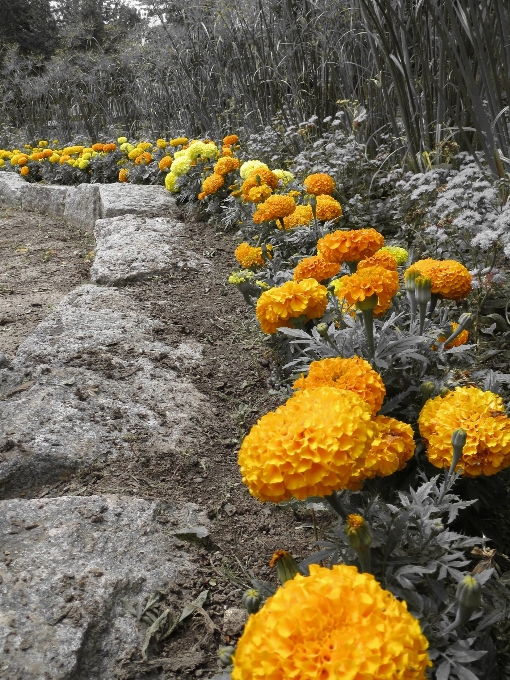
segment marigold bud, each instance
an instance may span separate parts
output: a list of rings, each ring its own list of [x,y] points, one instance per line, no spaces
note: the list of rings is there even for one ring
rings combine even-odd
[[[414,282],[415,286],[415,291],[416,299],[419,305],[426,304],[430,301],[431,297],[431,279],[421,276],[417,276]]]
[[[273,555],[269,563],[270,568],[276,566],[278,579],[281,585],[285,585],[286,581],[291,580],[300,572],[296,561],[290,552],[283,550],[278,550]]]
[[[422,403],[424,404],[432,395],[435,389],[435,384],[431,381],[427,381],[422,384],[420,389],[422,397]]]
[[[221,647],[218,651],[218,655],[219,661],[222,667],[225,668],[232,665],[235,651],[235,648],[231,646]]]
[[[249,589],[243,594],[242,599],[242,604],[248,612],[249,614],[253,614],[260,610],[263,600],[263,596],[258,590],[254,589]]]

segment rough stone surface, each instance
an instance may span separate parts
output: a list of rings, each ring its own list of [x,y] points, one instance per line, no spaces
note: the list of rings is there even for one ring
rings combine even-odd
[[[0,571],[0,678],[12,680],[113,680],[120,663],[135,650],[139,651],[147,628],[121,605],[121,598],[144,604],[150,594],[158,589],[166,589],[179,575],[186,577],[192,567],[182,548],[184,544],[172,537],[168,527],[177,524],[197,525],[204,522],[204,517],[197,514],[197,507],[189,504],[180,510],[144,500],[115,496],[90,496],[0,501],[0,531],[2,546]],[[155,673],[143,677],[159,678],[160,674]]]
[[[101,218],[109,218],[127,214],[136,215],[162,215],[167,216],[175,211],[175,198],[165,188],[158,186],[135,185],[127,183],[115,183],[111,184],[99,185],[101,204]]]
[[[159,324],[139,313],[127,293],[113,289],[84,284],[65,297],[53,313],[23,342],[10,366],[0,370],[0,498],[64,478],[71,472],[96,460],[119,456],[132,457],[130,442],[141,439],[150,445],[158,442],[171,451],[184,445],[195,432],[195,422],[206,416],[209,406],[204,397],[180,372],[201,359],[201,346],[197,343],[182,344],[174,349],[152,338]]]
[[[35,211],[54,216],[63,216],[67,198],[71,197],[75,191],[74,187],[60,186],[55,186],[31,183],[25,183],[21,190],[22,209]]]
[[[224,614],[223,625],[223,633],[228,636],[235,637],[239,636],[242,632],[249,616],[247,610],[233,607],[226,610]]]
[[[185,224],[174,219],[157,217],[153,218],[132,216],[120,216],[115,218],[98,220],[95,225],[96,250],[94,262],[91,269],[91,279],[98,283],[114,285],[179,268],[200,269],[211,265],[204,257],[186,248],[186,231]]]
[[[76,187],[74,191],[67,196],[65,205],[64,216],[70,224],[90,230],[94,228],[95,221],[100,218],[100,200],[99,185],[93,184],[81,184]]]
[[[16,173],[3,171],[5,172],[0,172],[0,207],[21,208],[21,188],[26,186],[26,182]]]

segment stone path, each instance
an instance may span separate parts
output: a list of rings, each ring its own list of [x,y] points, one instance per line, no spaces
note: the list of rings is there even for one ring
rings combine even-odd
[[[127,281],[182,267],[199,271],[210,266],[206,258],[185,248],[183,237],[184,224],[173,216],[174,200],[163,188],[127,185],[59,187],[28,184],[14,174],[0,173],[0,206],[43,210],[49,214],[64,215],[70,223],[95,228],[96,250],[91,276],[98,285],[82,285],[72,291],[21,345],[12,363],[0,368],[0,499],[1,552],[0,576],[0,680],[112,680],[122,660],[140,646],[142,626],[120,606],[121,598],[145,598],[157,589],[166,589],[194,569],[171,529],[193,530],[208,523],[193,504],[173,509],[136,498],[96,496],[25,500],[18,497],[43,483],[61,478],[102,458],[131,456],[130,442],[142,431],[150,444],[186,445],[200,419],[208,418],[208,402],[185,375],[201,359],[201,345],[192,340],[172,349],[156,339],[158,322],[145,316],[128,292],[114,287]],[[159,363],[162,356],[171,358],[178,372]],[[100,361],[103,369],[100,377],[92,367]]]

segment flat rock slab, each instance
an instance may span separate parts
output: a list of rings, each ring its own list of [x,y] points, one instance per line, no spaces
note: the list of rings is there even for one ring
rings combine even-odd
[[[110,285],[120,285],[128,281],[183,268],[198,270],[211,267],[211,263],[199,254],[186,248],[187,233],[185,224],[171,218],[155,217],[121,216],[108,219],[101,219],[96,222],[94,231],[96,242],[95,258],[91,270],[91,278],[94,282]]]
[[[25,183],[20,190],[21,193],[22,209],[40,212],[52,216],[63,216],[67,199],[71,197],[76,190],[72,187],[47,185],[31,183]]]
[[[175,211],[175,199],[169,191],[162,187],[156,186],[135,185],[127,183],[99,184],[100,198],[100,210],[102,218],[109,218],[127,214],[134,215],[169,215]]]
[[[70,193],[66,198],[64,214],[65,219],[72,225],[92,231],[96,220],[100,218],[100,200],[99,185],[95,184],[80,184],[75,188],[74,192]]]
[[[180,510],[140,499],[115,496],[89,496],[26,500],[19,499],[0,502],[0,532],[2,547],[0,566],[0,678],[12,680],[113,680],[122,659],[140,650],[147,626],[138,622],[121,604],[121,598],[143,605],[150,594],[159,589],[164,591],[178,579],[184,581],[193,569],[180,542],[171,535],[171,528],[177,526],[197,526],[205,521],[191,503]],[[156,673],[144,677],[161,677]]]
[[[0,371],[0,498],[11,497],[17,493],[65,478],[71,473],[98,460],[119,456],[132,457],[131,442],[139,440],[146,442],[149,449],[156,441],[173,455],[195,435],[197,422],[207,416],[210,408],[205,398],[184,375],[187,366],[201,360],[201,345],[190,343],[171,348],[151,337],[159,324],[137,311],[128,295],[115,289],[85,285],[76,289],[63,300],[52,314],[23,342],[10,366]]]
[[[20,209],[22,204],[21,192],[21,188],[27,185],[25,180],[19,175],[13,172],[0,171],[0,207],[12,208],[16,208]]]

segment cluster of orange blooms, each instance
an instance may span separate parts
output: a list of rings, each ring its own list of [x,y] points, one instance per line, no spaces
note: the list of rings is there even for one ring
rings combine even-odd
[[[308,376],[299,378],[294,385],[299,391],[275,411],[267,414],[260,419],[244,440],[239,453],[239,463],[244,482],[252,495],[263,501],[281,502],[293,497],[302,500],[310,496],[328,496],[336,490],[344,488],[358,490],[366,478],[389,475],[402,468],[413,454],[415,447],[412,428],[407,424],[385,416],[377,416],[385,395],[385,388],[381,378],[363,358],[325,359],[311,364]]]

